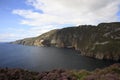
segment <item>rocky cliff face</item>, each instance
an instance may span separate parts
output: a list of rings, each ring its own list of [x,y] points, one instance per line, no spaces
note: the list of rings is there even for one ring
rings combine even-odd
[[[67,48],[74,48],[75,50],[79,50],[81,55],[83,55],[100,59],[106,59],[119,60],[120,58],[120,22],[115,22],[113,23],[102,23],[96,26],[87,25],[83,25],[79,26],[71,27],[55,30],[50,31],[41,35],[37,37],[24,39],[23,40],[19,40],[12,43],[19,44],[27,45],[38,46],[51,46]]]

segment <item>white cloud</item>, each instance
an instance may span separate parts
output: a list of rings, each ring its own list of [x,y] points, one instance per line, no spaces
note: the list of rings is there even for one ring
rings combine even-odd
[[[15,40],[16,35],[11,33],[3,33],[5,34],[0,34],[0,42],[5,42]],[[9,40],[8,41],[8,39],[9,39]]]
[[[101,22],[105,22],[118,21],[117,12],[118,14],[119,10],[120,0],[89,0],[91,1],[85,0],[26,0],[26,5],[33,6],[33,8],[36,10],[28,9],[30,10],[22,9],[16,9],[11,12],[14,14],[16,14],[22,17],[24,17],[23,18],[20,23],[26,25],[31,26],[29,30],[25,31],[22,32],[26,34],[26,35],[21,37],[28,37],[40,35],[40,34],[50,30],[58,28],[57,26],[67,24],[72,24],[76,25],[85,24],[97,24]],[[40,12],[41,11],[43,12]]]
[[[31,27],[27,29],[22,28],[24,29],[20,28],[22,29],[12,28],[8,28],[7,31],[9,31],[5,33],[1,33],[0,36],[0,42],[8,42],[17,40],[25,38],[39,36],[39,35],[48,31],[52,29],[53,29],[57,28],[52,25],[48,25],[50,26],[43,26],[42,28],[40,27]]]
[[[75,24],[95,24],[100,22],[117,21],[117,17],[116,15],[119,10],[120,0],[89,0],[91,1],[85,0],[53,0],[27,0],[27,4],[33,6],[35,9],[43,11],[43,13],[37,12],[35,12],[31,10],[14,10],[13,13],[17,14],[25,18],[21,23],[33,26],[53,25],[56,24],[70,24],[68,23]]]

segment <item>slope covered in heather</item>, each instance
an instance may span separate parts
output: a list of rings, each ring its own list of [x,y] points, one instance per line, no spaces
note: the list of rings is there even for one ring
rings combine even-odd
[[[120,80],[120,64],[115,64],[113,65],[112,65],[106,68],[102,69],[97,69],[91,72],[90,71],[82,70],[74,71],[76,70],[55,70],[44,72],[33,72],[21,69],[7,69],[9,68],[1,69],[0,67],[0,80]]]

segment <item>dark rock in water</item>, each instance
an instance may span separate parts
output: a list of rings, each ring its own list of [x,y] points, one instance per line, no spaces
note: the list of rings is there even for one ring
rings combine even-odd
[[[116,60],[120,60],[120,22],[115,22],[111,23],[101,23],[97,26],[88,25],[84,25],[76,27],[71,27],[55,30],[50,31],[41,35],[37,37],[32,38],[28,38],[21,40],[19,40],[11,43],[17,44],[20,44],[34,46],[52,46],[57,47],[70,48],[74,48],[76,50],[80,51],[80,54],[83,55],[96,58],[99,59],[107,59]]]

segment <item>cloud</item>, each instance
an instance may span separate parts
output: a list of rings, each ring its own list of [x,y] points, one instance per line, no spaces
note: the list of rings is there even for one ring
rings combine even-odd
[[[15,35],[17,34],[9,33],[3,33],[5,34],[0,34],[0,42],[4,42],[13,41],[19,37]]]
[[[14,10],[13,13],[16,14],[17,14],[23,17],[24,18],[21,22],[21,24],[26,24],[30,26],[39,26],[37,27],[48,25],[46,26],[50,25],[63,24],[67,23],[68,21],[63,17],[55,16],[57,15],[43,14],[38,12],[34,12],[31,10]]]
[[[117,14],[119,10],[120,0],[90,0],[92,1],[84,0],[52,0],[27,0],[27,5],[33,6],[36,10],[39,10],[43,12],[37,12],[30,10],[24,10],[19,9],[17,10],[13,10],[13,13],[21,16],[25,19],[20,22],[23,24],[25,24],[31,26],[36,26],[51,25],[58,24],[56,25],[65,24],[76,24],[74,25],[81,24],[96,24],[100,22],[102,22],[117,21],[117,19],[118,21],[116,13]]]
[[[32,37],[33,36],[33,32],[31,35],[30,31],[29,31],[22,29],[11,28],[7,28],[6,31],[6,32],[1,33],[0,36],[0,42],[8,42],[17,40],[22,39],[28,37]],[[29,32],[29,33],[28,34],[28,32]]]
[[[39,36],[41,34],[46,32],[47,31],[52,30],[50,29],[54,29],[56,28],[52,26],[54,25],[50,25],[48,26],[41,26],[44,28],[38,27],[31,27],[27,29],[22,28],[22,27],[18,29],[19,28],[7,28],[6,31],[8,32],[1,33],[0,36],[0,42],[9,42],[21,39],[31,37]]]
[[[71,25],[90,24],[97,24],[101,22],[111,22],[118,21],[118,17],[117,14],[120,10],[119,9],[120,4],[120,0],[89,0],[91,1],[85,0],[26,0],[26,5],[32,6],[34,8],[28,9],[16,9],[12,11],[12,13],[21,16],[23,18],[20,23],[24,25],[30,26],[30,27],[27,31],[25,30],[21,32],[26,34],[25,35],[20,37],[28,37],[37,36],[43,33],[52,29],[60,28],[59,27],[60,25],[73,24]]]

